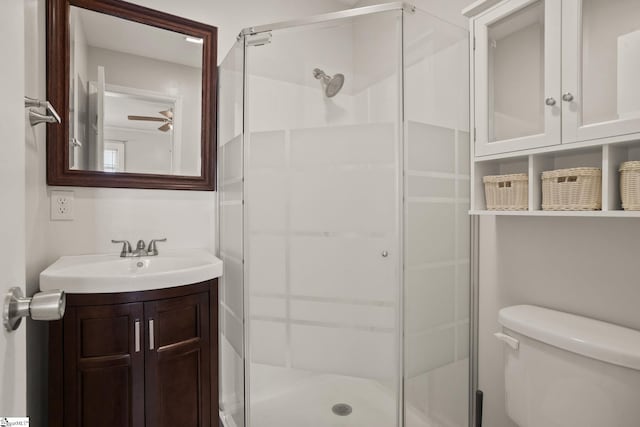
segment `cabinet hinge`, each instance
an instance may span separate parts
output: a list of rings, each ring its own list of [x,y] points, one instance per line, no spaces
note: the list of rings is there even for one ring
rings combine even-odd
[[[473,45],[473,49],[475,52],[476,48],[476,38],[474,35],[472,45]]]
[[[473,139],[475,143],[477,139],[477,132],[476,127],[474,127],[473,134]]]

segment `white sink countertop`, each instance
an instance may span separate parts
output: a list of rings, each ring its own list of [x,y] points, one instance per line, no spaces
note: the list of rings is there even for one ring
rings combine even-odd
[[[160,255],[122,258],[117,254],[66,256],[60,258],[40,274],[40,287],[42,291],[60,289],[68,293],[113,293],[152,290],[187,285],[213,279],[221,276],[223,271],[222,261],[206,250],[187,250],[163,251]]]

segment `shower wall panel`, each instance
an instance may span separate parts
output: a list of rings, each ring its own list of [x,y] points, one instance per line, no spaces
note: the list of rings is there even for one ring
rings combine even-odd
[[[220,405],[221,415],[229,425],[244,426],[244,324],[243,236],[243,90],[244,70],[243,63],[244,55],[242,43],[237,43],[224,60],[219,69],[218,142],[218,208],[219,228],[218,252],[224,263],[224,273],[219,282],[219,294],[220,306],[219,310],[220,388]]]
[[[466,32],[425,13],[418,11],[405,17],[405,159],[405,397],[407,411],[418,410],[424,425],[407,416],[406,427],[431,426],[466,426],[468,422],[469,288],[469,165],[467,36]]]

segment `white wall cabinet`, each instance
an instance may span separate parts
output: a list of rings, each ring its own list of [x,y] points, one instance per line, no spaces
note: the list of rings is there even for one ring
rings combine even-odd
[[[472,82],[474,89],[473,112],[475,132],[475,157],[481,157],[570,143],[576,143],[611,138],[632,140],[640,138],[640,0],[506,0],[471,18],[475,41]]]
[[[471,156],[471,214],[503,215],[640,217],[640,211],[623,211],[620,198],[620,165],[626,161],[640,161],[640,0],[478,0],[462,12],[469,17],[475,46],[470,53],[472,94],[471,113],[475,142]],[[602,211],[574,212],[543,211],[541,205],[541,175],[542,171],[583,166],[602,168]],[[529,177],[529,211],[486,211],[483,177],[490,174],[526,173]]]

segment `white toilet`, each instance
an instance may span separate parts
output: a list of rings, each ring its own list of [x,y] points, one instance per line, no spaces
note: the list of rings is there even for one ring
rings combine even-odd
[[[521,305],[501,309],[499,315],[499,321],[504,331],[494,335],[505,342],[505,374],[506,406],[509,417],[520,427],[640,427],[640,331],[630,329],[587,318],[534,306]]]

